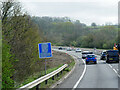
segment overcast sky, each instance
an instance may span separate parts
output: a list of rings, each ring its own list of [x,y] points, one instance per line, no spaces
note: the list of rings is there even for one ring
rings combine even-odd
[[[25,0],[18,0],[21,1],[24,8],[30,15],[35,16],[42,16],[59,17],[65,17],[65,16],[69,17],[73,20],[80,20],[81,23],[85,23],[85,24],[89,25],[93,22],[100,25],[111,22],[111,23],[116,24],[118,23],[118,1],[120,0],[35,0],[29,0],[23,1]]]

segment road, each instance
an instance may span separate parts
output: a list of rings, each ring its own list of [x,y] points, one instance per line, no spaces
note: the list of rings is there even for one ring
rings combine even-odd
[[[86,64],[88,65],[84,64],[84,63],[81,57],[81,53],[77,53],[74,51],[70,51],[62,50],[60,51],[65,52],[71,55],[75,58],[76,58],[77,63],[76,66],[76,67],[72,74],[62,83],[55,88],[118,88],[118,73],[117,75],[118,69],[118,64],[114,63],[115,64],[106,64],[105,61],[101,60],[100,61],[100,57],[101,56],[97,55],[97,64]],[[85,73],[82,78],[82,75],[84,71],[86,72]],[[86,70],[85,70],[85,66],[86,66]]]

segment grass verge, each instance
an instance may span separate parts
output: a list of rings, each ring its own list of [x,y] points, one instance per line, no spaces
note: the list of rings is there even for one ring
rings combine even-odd
[[[61,73],[59,73],[59,78],[56,74],[54,77],[54,80],[52,80],[52,78],[49,79],[47,84],[46,86],[45,82],[41,83],[39,87],[40,88],[48,88],[53,84],[57,82],[59,80],[70,71],[71,71],[75,63],[73,58],[70,56],[72,60],[73,61],[69,64],[68,65],[67,69],[66,67],[65,70]]]
[[[69,63],[67,68],[65,68],[65,69],[61,74],[60,72],[58,77],[57,75],[54,76],[54,80],[51,79],[53,78],[48,79],[47,85],[46,83],[45,85],[45,81],[40,84],[39,87],[40,88],[48,88],[59,80],[72,69],[75,63],[73,58],[70,56],[71,58],[71,63]],[[45,75],[45,71],[40,72],[42,73],[39,72],[27,78],[23,83],[18,85],[16,83],[15,85],[17,86],[14,86],[18,88],[25,85],[37,79],[38,78],[39,78]],[[59,65],[58,67],[47,69],[46,74],[47,72],[47,74],[52,72],[52,71],[56,70],[62,66],[64,64]],[[30,90],[35,90],[36,87],[35,87]]]

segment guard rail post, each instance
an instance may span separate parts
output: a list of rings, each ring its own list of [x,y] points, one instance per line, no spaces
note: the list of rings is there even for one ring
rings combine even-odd
[[[62,70],[61,73],[62,75]]]
[[[40,84],[39,83],[36,87],[36,90],[40,90],[39,89]],[[41,72],[40,71],[40,76],[38,78],[42,77],[41,76]]]
[[[39,83],[36,87],[36,90],[40,90],[39,89],[40,84]]]
[[[57,73],[57,77],[59,77],[59,73]]]
[[[54,76],[53,75],[52,80],[54,80]]]
[[[47,84],[48,80],[45,80],[45,84]]]

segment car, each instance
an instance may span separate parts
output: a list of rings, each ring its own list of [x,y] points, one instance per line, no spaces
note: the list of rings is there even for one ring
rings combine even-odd
[[[81,49],[78,48],[74,51],[77,52],[81,52]]]
[[[106,51],[103,51],[101,54],[100,60],[105,60],[106,58]]]
[[[83,51],[82,54],[82,59],[85,59],[88,53],[89,54],[93,54],[93,52],[89,51]]]
[[[62,50],[62,47],[57,48],[60,50]]]
[[[69,47],[68,46],[67,51],[72,51],[72,49],[73,48]]]
[[[97,60],[95,55],[93,54],[88,54],[86,57],[86,64],[88,64],[90,62],[96,64],[97,64]]]
[[[106,53],[106,63],[116,62],[119,63],[119,51],[117,50],[108,50]]]
[[[96,48],[93,49],[96,50]]]

